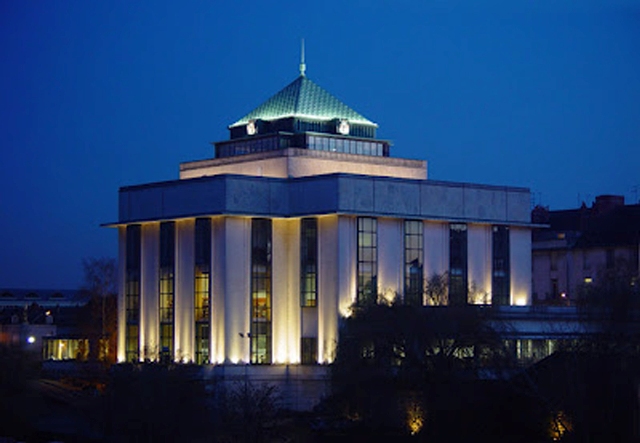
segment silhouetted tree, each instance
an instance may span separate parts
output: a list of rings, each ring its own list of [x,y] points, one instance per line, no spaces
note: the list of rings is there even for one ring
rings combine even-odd
[[[82,309],[79,320],[82,330],[90,338],[89,360],[103,359],[110,363],[115,363],[117,340],[117,264],[113,258],[85,258],[83,262],[84,282],[81,290],[88,296],[87,305]]]
[[[465,395],[458,391],[464,383],[490,374],[494,377],[501,375],[506,366],[515,364],[499,335],[492,328],[482,308],[472,306],[456,307],[416,307],[396,303],[390,305],[378,304],[352,307],[352,316],[343,320],[336,358],[332,368],[334,392],[343,400],[333,408],[342,409],[344,415],[366,422],[368,427],[397,426],[405,421],[408,411],[417,408],[414,400],[409,409],[408,399],[420,399],[420,408],[426,408],[426,413],[441,406],[442,397],[431,394],[446,385],[449,395]]]

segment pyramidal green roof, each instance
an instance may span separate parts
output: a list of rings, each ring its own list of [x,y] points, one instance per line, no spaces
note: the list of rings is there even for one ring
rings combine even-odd
[[[319,120],[346,119],[350,122],[376,126],[377,125],[352,109],[328,92],[310,80],[305,75],[301,75],[295,80],[255,109],[228,127],[229,128],[245,124],[252,120],[274,120],[289,117],[304,117]]]

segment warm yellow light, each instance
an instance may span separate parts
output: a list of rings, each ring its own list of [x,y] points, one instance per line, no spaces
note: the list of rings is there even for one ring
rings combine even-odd
[[[516,294],[513,298],[513,304],[517,306],[526,306],[527,304],[527,298],[526,294],[525,294],[519,293],[521,294]]]
[[[407,403],[406,412],[406,421],[407,427],[411,435],[414,435],[420,432],[424,425],[425,417],[425,412],[420,403],[414,400]]]
[[[351,306],[344,306],[339,309],[341,316],[345,318],[349,318],[353,314]]]
[[[568,416],[562,411],[559,411],[552,414],[549,421],[549,425],[548,429],[549,437],[554,441],[560,441],[568,433],[572,432],[572,424]]]

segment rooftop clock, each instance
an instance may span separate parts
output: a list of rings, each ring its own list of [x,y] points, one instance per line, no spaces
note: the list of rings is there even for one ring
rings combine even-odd
[[[337,132],[342,135],[348,135],[350,130],[350,128],[349,124],[347,120],[340,120],[338,123],[337,128]]]
[[[246,129],[247,135],[255,135],[257,132],[257,128],[256,121],[254,120],[250,120],[246,125]]]

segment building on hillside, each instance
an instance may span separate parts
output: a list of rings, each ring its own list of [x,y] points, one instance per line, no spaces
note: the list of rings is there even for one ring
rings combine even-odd
[[[614,272],[631,277],[636,276],[640,273],[640,204],[625,205],[624,196],[602,195],[597,197],[591,207],[584,205],[576,209],[552,211],[537,206],[532,213],[532,220],[538,223],[547,224],[548,228],[539,228],[533,231],[532,253],[533,277],[533,298],[535,303],[558,304],[572,304],[580,297],[580,292],[589,285],[597,284],[609,273]]]
[[[437,302],[452,304],[530,305],[531,299],[531,245],[530,196],[529,189],[428,180],[426,161],[392,158],[390,142],[376,138],[377,126],[310,80],[301,68],[300,76],[257,108],[228,126],[230,139],[215,143],[215,158],[180,164],[180,179],[120,188],[118,221],[110,224],[119,232],[119,316],[118,361],[189,361],[222,365],[229,372],[235,364],[258,366],[327,364],[333,360],[341,317],[350,315],[350,306],[398,296],[405,302],[423,306],[433,302],[424,294],[425,278],[446,273],[449,285],[448,299]]]

